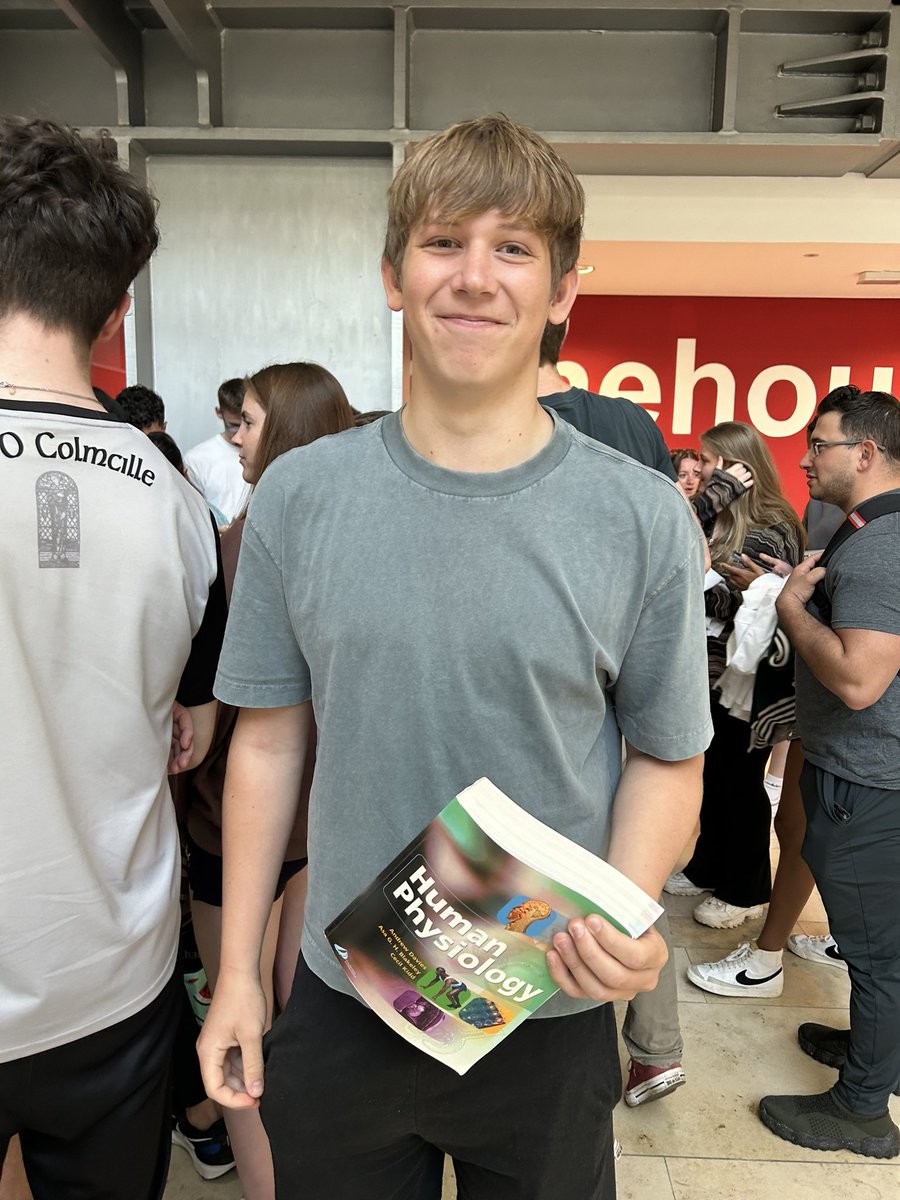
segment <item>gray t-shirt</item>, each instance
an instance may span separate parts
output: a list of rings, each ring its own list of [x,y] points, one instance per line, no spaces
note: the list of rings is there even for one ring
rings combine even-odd
[[[557,417],[551,439],[537,455],[515,468],[494,473],[462,473],[435,466],[410,448],[397,412],[370,426],[336,435],[285,455],[268,469],[251,502],[216,688],[218,697],[235,705],[266,708],[312,700],[319,738],[309,817],[310,877],[302,951],[311,968],[332,988],[353,994],[323,935],[328,925],[459,791],[484,774],[528,811],[594,852],[605,852],[611,804],[620,771],[620,729],[636,748],[668,761],[702,753],[710,739],[699,533],[678,490],[659,474],[578,433]],[[586,1004],[558,996],[539,1011],[548,1016],[583,1008]]]
[[[820,683],[798,654],[796,668],[796,684],[798,731],[808,760],[840,777],[865,786],[894,790],[900,789],[900,679],[894,678],[881,698],[873,705],[861,711],[852,710]],[[831,627],[864,629],[900,635],[900,514],[886,514],[853,533],[835,553],[827,567],[825,587],[832,605]]]

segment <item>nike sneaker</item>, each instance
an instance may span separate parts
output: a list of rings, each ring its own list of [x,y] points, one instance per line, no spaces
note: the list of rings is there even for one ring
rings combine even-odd
[[[688,968],[687,975],[690,982],[702,989],[717,995],[774,998],[782,994],[784,981],[781,951],[763,951],[753,942],[743,942],[725,958],[717,962],[693,964]]]
[[[835,966],[846,971],[847,966],[834,939],[829,935],[815,936],[817,935],[791,934],[787,940],[787,948],[796,955],[813,962]]]

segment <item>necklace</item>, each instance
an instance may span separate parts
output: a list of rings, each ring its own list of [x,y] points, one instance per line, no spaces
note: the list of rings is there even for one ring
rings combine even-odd
[[[56,388],[43,387],[24,385],[17,385],[7,381],[0,380],[0,388],[9,390],[11,396],[15,396],[18,390],[35,391],[37,392],[48,393],[84,400],[96,403],[96,397],[73,393]]]

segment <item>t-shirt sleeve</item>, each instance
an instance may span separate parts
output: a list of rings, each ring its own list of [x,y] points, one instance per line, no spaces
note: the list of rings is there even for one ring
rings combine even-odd
[[[216,576],[210,587],[208,600],[200,626],[192,641],[190,654],[182,676],[176,696],[177,702],[187,707],[192,707],[211,702],[214,698],[213,689],[219,657],[223,642],[227,612],[223,568],[219,535],[214,519],[211,518],[216,550]]]
[[[684,548],[687,537],[678,539],[679,564],[645,602],[612,690],[619,725],[626,740],[638,750],[665,761],[680,761],[704,752],[712,737],[708,683],[703,590],[703,569],[699,541],[692,527],[690,548],[685,558]]]
[[[678,479],[673,465],[670,454],[660,432],[656,428],[656,436],[658,443],[658,461],[655,468],[661,473],[674,482]]]
[[[286,706],[305,702],[311,698],[310,672],[297,641],[287,603],[281,551],[281,520],[277,496],[263,495],[262,487],[257,493],[251,515],[246,519],[226,632],[215,685],[215,695],[221,700],[238,707],[267,708]]]
[[[652,417],[645,409],[635,406],[639,412],[645,415],[647,420],[646,435],[653,454],[655,454],[655,459],[652,463],[653,467],[673,482],[677,482],[677,475],[673,465],[669,451],[662,434]]]
[[[855,628],[900,635],[900,570],[898,566],[898,533],[896,527],[883,532],[867,529],[854,533],[844,544],[829,567],[828,576],[832,607],[831,624],[833,628]]]
[[[626,409],[645,448],[638,460],[652,467],[674,482],[678,479],[666,443],[658,426],[648,411],[641,406],[630,401],[626,401],[630,408]]]

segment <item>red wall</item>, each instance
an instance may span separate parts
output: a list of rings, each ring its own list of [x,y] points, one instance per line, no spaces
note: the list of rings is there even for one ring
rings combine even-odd
[[[893,390],[894,373],[900,389],[900,304],[895,300],[862,300],[580,296],[575,304],[562,356],[586,369],[590,390],[627,395],[653,413],[669,447],[697,446],[701,432],[723,419],[747,421],[763,433],[779,468],[786,493],[801,513],[807,499],[805,480],[797,465],[805,449],[805,429],[818,400],[832,387],[849,381],[864,389]]]

